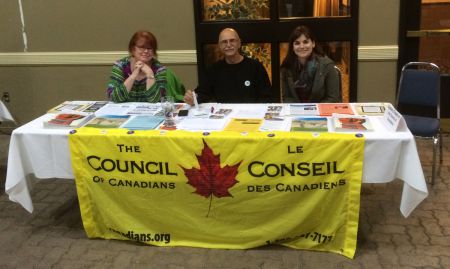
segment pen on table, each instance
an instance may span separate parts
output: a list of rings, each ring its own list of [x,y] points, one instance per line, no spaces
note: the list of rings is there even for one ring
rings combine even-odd
[[[200,109],[199,108],[198,102],[197,100],[197,96],[195,92],[196,91],[192,91],[193,100],[195,107],[196,110]]]

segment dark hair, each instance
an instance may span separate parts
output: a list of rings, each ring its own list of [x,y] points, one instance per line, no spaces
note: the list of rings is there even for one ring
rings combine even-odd
[[[140,40],[144,40],[144,46],[148,47],[152,47],[154,55],[156,55],[157,47],[157,42],[156,38],[151,32],[147,31],[136,31],[138,32],[134,33],[129,42],[128,49],[129,53],[130,51],[130,54],[136,45]]]
[[[307,26],[297,26],[291,33],[289,39],[289,45],[287,54],[283,61],[281,66],[287,68],[294,69],[298,68],[299,61],[298,58],[293,49],[293,44],[295,40],[296,40],[302,35],[314,42],[315,42],[315,46],[312,53],[317,54],[323,56],[323,52],[318,44],[317,44],[315,35],[314,34]]]

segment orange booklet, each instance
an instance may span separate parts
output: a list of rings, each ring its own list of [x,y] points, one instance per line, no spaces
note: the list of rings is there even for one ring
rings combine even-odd
[[[319,115],[322,116],[332,116],[333,113],[342,114],[348,114],[353,115],[354,113],[352,109],[350,104],[346,103],[319,103],[318,105]]]

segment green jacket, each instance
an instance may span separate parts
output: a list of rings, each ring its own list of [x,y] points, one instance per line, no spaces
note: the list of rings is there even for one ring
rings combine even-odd
[[[134,82],[132,89],[128,92],[124,85],[124,81],[128,78],[131,73],[130,58],[129,56],[117,61],[113,66],[107,90],[107,94],[110,100],[114,102],[148,102],[153,103],[160,102],[161,95],[173,96],[177,102],[182,102],[184,97],[185,89],[183,85],[173,72],[172,70],[164,66],[158,61],[155,59],[152,60],[151,67],[153,69],[155,77],[155,82],[148,90],[146,84],[146,79],[139,80]]]
[[[326,56],[317,56],[318,66],[313,80],[313,84],[309,100],[312,103],[333,103],[342,102],[340,79],[340,75],[336,69],[333,61]],[[297,79],[298,75],[293,75],[291,70],[283,67],[281,70],[281,100],[285,103],[297,103],[301,102],[294,88],[294,81]]]

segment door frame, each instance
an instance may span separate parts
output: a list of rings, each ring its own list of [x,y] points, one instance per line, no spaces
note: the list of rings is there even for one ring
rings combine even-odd
[[[401,74],[401,70],[404,65],[408,62],[413,61],[417,61],[419,56],[419,37],[407,37],[408,30],[420,30],[421,0],[401,0],[400,3],[399,31],[398,42],[399,50],[398,54],[397,77],[397,86]]]
[[[350,17],[328,17],[322,18],[306,17],[291,19],[279,19],[278,0],[269,0],[270,7],[270,18],[266,20],[250,21],[252,20],[226,21],[210,21],[206,22],[202,21],[203,16],[202,11],[202,4],[203,0],[193,0],[194,7],[197,60],[198,79],[199,83],[202,79],[201,75],[204,71],[205,59],[203,53],[203,46],[206,44],[217,43],[218,34],[223,28],[230,27],[235,29],[241,36],[243,43],[271,43],[272,88],[274,95],[279,102],[280,98],[280,76],[279,72],[280,68],[280,54],[278,45],[282,42],[288,42],[289,35],[296,26],[303,25],[310,27],[317,37],[319,42],[336,41],[350,41],[350,69],[349,96],[350,102],[356,102],[357,98],[357,91],[358,47],[359,43],[358,36],[359,0],[352,0],[350,7]]]

